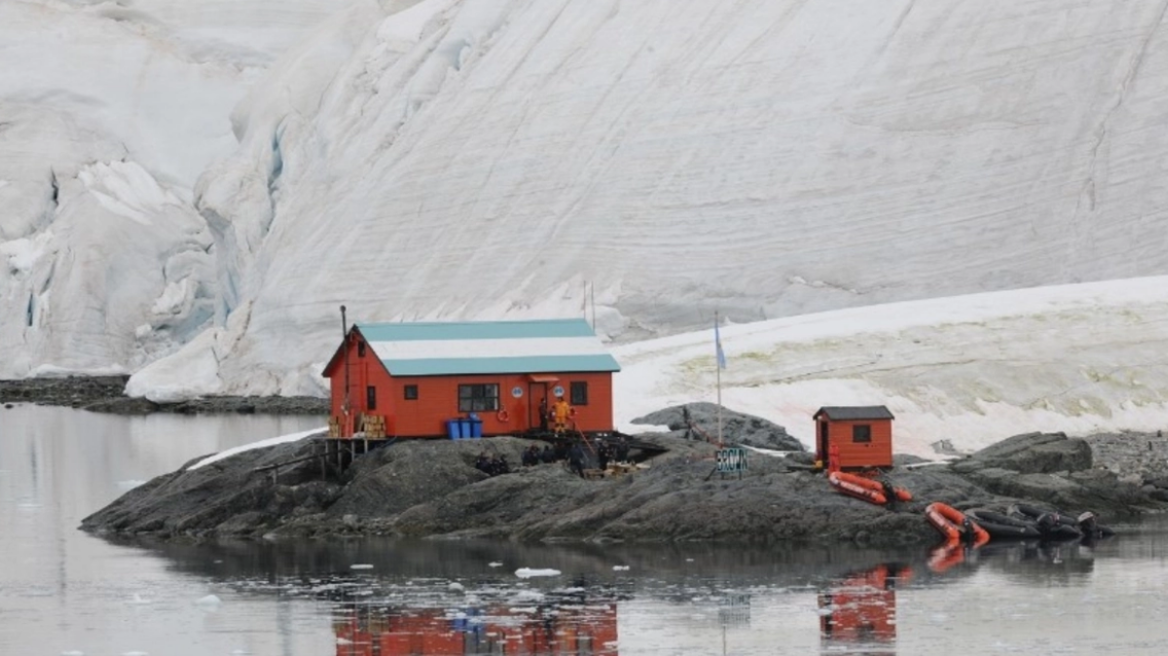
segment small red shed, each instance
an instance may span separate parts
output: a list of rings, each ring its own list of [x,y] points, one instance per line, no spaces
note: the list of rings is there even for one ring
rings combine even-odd
[[[822,407],[813,415],[816,422],[816,459],[826,464],[829,460],[832,445],[838,449],[839,469],[857,469],[888,468],[892,466],[892,413],[884,406],[860,406],[856,407]]]
[[[348,437],[373,425],[379,437],[438,437],[446,434],[447,421],[475,414],[482,420],[482,435],[517,434],[541,426],[541,408],[550,407],[561,394],[575,409],[574,426],[582,432],[609,432],[613,430],[612,374],[621,368],[583,318],[523,321],[354,324],[322,373],[330,380],[332,425],[337,437]]]

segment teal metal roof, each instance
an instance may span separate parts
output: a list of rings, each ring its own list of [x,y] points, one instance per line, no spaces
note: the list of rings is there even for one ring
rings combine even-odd
[[[584,319],[554,319],[526,321],[388,323],[355,325],[392,376],[521,374],[532,373],[614,372],[621,368]]]
[[[456,340],[590,337],[596,338],[594,331],[584,319],[553,319],[525,321],[384,323],[355,324],[369,342],[386,341]]]
[[[611,355],[578,355],[574,356],[533,356],[466,358],[434,358],[410,360],[381,360],[393,376],[454,375],[547,373],[614,372],[621,370],[619,365]]]

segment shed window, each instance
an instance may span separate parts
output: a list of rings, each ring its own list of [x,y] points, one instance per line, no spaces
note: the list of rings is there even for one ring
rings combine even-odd
[[[853,425],[853,443],[871,443],[871,425]]]
[[[581,406],[588,405],[588,382],[570,382],[570,404],[577,406]]]
[[[404,385],[404,400],[418,400],[418,387],[416,384]]]
[[[358,341],[357,346],[357,351],[358,357],[365,358],[366,350],[366,343],[363,341]]]
[[[367,409],[372,410],[376,409],[376,403],[377,399],[376,394],[376,390],[375,386],[367,386]]]
[[[499,410],[499,384],[460,384],[459,389],[459,412],[474,412],[495,411]]]

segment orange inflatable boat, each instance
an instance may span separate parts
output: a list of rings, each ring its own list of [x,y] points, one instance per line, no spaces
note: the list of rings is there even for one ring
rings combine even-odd
[[[969,543],[975,546],[980,546],[989,541],[990,535],[974,521],[958,510],[941,502],[935,502],[926,507],[925,514],[928,521],[935,528],[945,537],[948,544],[955,545],[964,542]]]
[[[842,472],[833,471],[829,473],[828,478],[829,484],[838,491],[844,494],[879,505],[886,505],[890,500],[903,501],[911,501],[913,496],[906,490],[886,483],[861,476]]]

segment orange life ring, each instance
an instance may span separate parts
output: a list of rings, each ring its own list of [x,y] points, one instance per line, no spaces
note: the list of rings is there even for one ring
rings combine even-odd
[[[509,423],[509,415],[506,409],[500,409],[497,413],[497,418],[500,422],[505,423]]]

